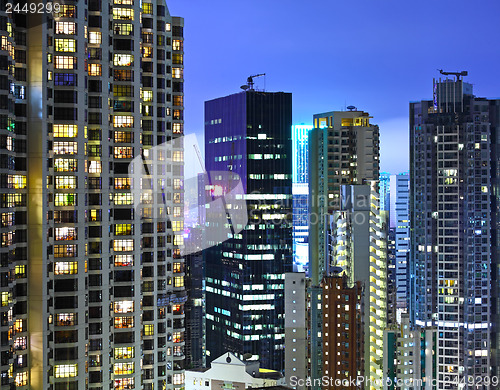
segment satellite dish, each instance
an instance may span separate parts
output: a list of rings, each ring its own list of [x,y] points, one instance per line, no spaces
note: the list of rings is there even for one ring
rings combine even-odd
[[[356,110],[356,107],[352,105],[348,106],[347,105],[347,109],[350,111]]]
[[[249,86],[247,85],[243,85],[240,87],[242,90],[246,90],[249,89]]]

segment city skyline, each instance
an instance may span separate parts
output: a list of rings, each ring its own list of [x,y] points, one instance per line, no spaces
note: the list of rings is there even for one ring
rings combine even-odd
[[[248,76],[259,73],[267,73],[266,79],[257,80],[256,87],[274,91],[292,92],[293,96],[293,125],[312,124],[313,114],[330,110],[340,110],[350,105],[370,113],[381,130],[381,170],[396,174],[409,169],[408,160],[409,145],[408,102],[426,98],[432,85],[432,78],[438,76],[437,68],[453,71],[469,70],[469,82],[477,83],[476,96],[496,97],[500,95],[500,79],[493,76],[500,57],[500,52],[491,49],[488,37],[500,36],[500,26],[495,18],[500,12],[500,3],[492,0],[479,2],[472,7],[464,0],[438,3],[427,0],[415,3],[389,1],[379,2],[364,0],[357,2],[355,7],[347,3],[316,1],[306,5],[298,0],[265,2],[260,0],[232,2],[218,0],[207,2],[196,0],[172,0],[167,3],[172,13],[184,15],[187,21],[185,31],[189,45],[185,71],[190,76],[185,88],[186,100],[186,133],[195,133],[201,137],[203,132],[203,101],[237,92]],[[488,62],[482,56],[470,54],[488,52]],[[467,28],[458,28],[457,20],[467,24]]]

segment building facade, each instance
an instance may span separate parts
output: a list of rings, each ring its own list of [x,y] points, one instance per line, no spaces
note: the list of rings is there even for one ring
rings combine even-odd
[[[458,74],[455,79],[434,81],[434,100],[410,103],[410,188],[411,232],[411,272],[414,279],[412,303],[415,325],[437,327],[438,389],[452,389],[455,383],[465,380],[468,387],[473,386],[466,379],[478,376],[487,377],[494,373],[497,344],[493,327],[497,299],[498,269],[498,229],[495,225],[498,220],[498,152],[499,101],[474,97],[471,84],[465,83]]]
[[[164,1],[116,1],[112,4],[91,0],[85,3],[73,1],[55,5],[53,13],[31,15],[0,12],[2,99],[1,141],[2,185],[2,272],[8,282],[2,285],[2,324],[1,387],[49,389],[100,389],[110,386],[115,389],[171,389],[184,387],[184,279],[182,222],[183,174],[183,19],[171,16]],[[134,183],[128,165],[139,155],[146,167],[155,166],[155,170]],[[134,184],[140,198],[134,199]]]
[[[222,209],[207,208],[207,245],[215,245],[203,252],[206,260],[207,338],[207,361],[229,350],[241,358],[246,354],[252,354],[252,359],[259,360],[264,367],[280,371],[284,370],[284,273],[292,271],[292,187],[291,94],[280,92],[275,93],[255,91],[251,90],[205,102],[205,148],[206,168],[211,176],[211,188],[222,194],[234,186],[235,182],[241,183],[243,190],[240,201],[245,200],[249,218],[240,224],[234,223],[239,206],[227,200]],[[229,225],[232,229],[223,240],[212,240],[209,236]],[[233,211],[232,216],[218,221],[213,214],[228,214]]]

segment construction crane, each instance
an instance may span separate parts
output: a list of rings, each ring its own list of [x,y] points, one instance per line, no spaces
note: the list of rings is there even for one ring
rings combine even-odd
[[[457,72],[446,72],[441,69],[438,69],[439,73],[443,75],[452,75],[456,76],[456,81],[460,81],[460,77],[463,76],[467,76],[468,74],[468,72],[467,71]]]
[[[245,90],[250,89],[250,90],[254,90],[254,83],[253,79],[257,77],[265,76],[266,74],[264,73],[262,74],[252,75],[247,78],[247,84],[241,86],[241,89]]]

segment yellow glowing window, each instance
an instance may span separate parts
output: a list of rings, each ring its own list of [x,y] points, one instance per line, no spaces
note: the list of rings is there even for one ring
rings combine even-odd
[[[126,390],[135,388],[135,379],[132,377],[128,378],[124,378],[116,379],[114,381],[114,389],[117,390]]]
[[[69,245],[54,245],[54,256],[55,258],[68,257],[76,257],[77,255],[77,245],[71,245],[67,244]],[[72,262],[65,262],[71,265],[70,263],[74,263]]]
[[[142,7],[143,13],[146,14],[153,14],[153,5],[154,4],[150,3],[143,2]]]
[[[131,178],[115,178],[114,181],[114,188],[117,189],[130,189],[131,185]]]
[[[172,63],[175,64],[183,64],[183,55],[179,53],[174,53],[172,57]]]
[[[14,213],[12,212],[8,212],[6,213],[1,213],[0,218],[1,216],[1,227],[6,227],[11,226],[13,225],[14,217]]]
[[[125,116],[115,115],[113,118],[113,126],[115,127],[122,128],[126,127],[128,128],[133,127],[134,123],[134,117],[132,116]]]
[[[58,7],[54,7],[54,14],[53,16],[57,18],[62,17],[75,18],[76,16],[76,6],[72,5],[68,5],[56,3],[60,6]]]
[[[143,90],[145,91],[141,91],[142,96],[142,100],[145,102],[152,102],[153,100],[153,91],[147,90]]]
[[[113,8],[113,19],[118,20],[134,20],[134,11],[133,9],[123,8],[115,8],[117,7]]]
[[[183,181],[180,179],[174,179],[174,189],[179,190],[177,189],[182,189],[183,187]]]
[[[134,301],[130,301],[128,300],[126,301],[120,301],[114,302],[114,313],[118,313],[122,314],[127,313],[132,313],[134,310]]]
[[[183,151],[174,151],[173,154],[172,161],[178,162],[182,162],[183,160]]]
[[[172,49],[176,51],[182,51],[183,49],[183,45],[182,41],[178,40],[173,40],[172,43]]]
[[[55,39],[55,43],[54,48],[55,46],[55,51],[62,52],[75,52],[76,50],[76,40],[74,39]]]
[[[77,154],[78,149],[77,142],[67,142],[55,141],[53,144],[53,150],[54,154]]]
[[[181,263],[173,263],[173,273],[180,273],[182,268],[182,267]]]
[[[88,161],[88,173],[92,173],[99,174],[102,172],[102,165],[101,161],[97,161],[93,160],[92,161]]]
[[[114,204],[117,205],[132,205],[134,201],[133,198],[133,194],[131,193],[115,193],[114,196]]]
[[[133,158],[133,149],[132,147],[128,147],[118,146],[119,147],[114,147],[114,157],[117,158]]]
[[[77,199],[77,194],[69,193],[57,193],[56,195],[55,193],[55,198],[54,202],[55,206],[60,206],[58,207],[67,206],[72,206],[76,205]]]
[[[26,187],[26,176],[24,175],[8,175],[8,188],[21,189],[25,189]]]
[[[54,56],[54,65],[56,69],[76,69],[77,59],[76,57],[70,56]]]
[[[181,209],[182,208],[181,207],[177,207],[177,206],[173,208],[173,216],[176,217],[180,217],[182,214]]]
[[[134,260],[133,255],[115,255],[114,258],[114,265],[117,266],[133,266],[134,262]]]
[[[133,5],[133,0],[114,0],[114,4],[121,5]]]
[[[8,293],[10,292],[2,292],[1,295],[1,305],[3,306],[7,306],[11,300],[12,299],[10,294]]]
[[[183,78],[183,69],[181,68],[172,68],[172,78]]]
[[[148,46],[146,46],[142,48],[142,57],[145,58],[152,58],[153,54],[153,48]]]
[[[113,247],[114,251],[118,252],[127,251],[133,251],[134,249],[134,241],[132,240],[114,240],[113,245]]]
[[[132,224],[116,224],[115,227],[115,235],[131,235],[133,231],[132,228]]]
[[[175,231],[182,231],[183,229],[183,221],[172,221],[172,230]]]
[[[72,35],[76,34],[76,24],[73,22],[56,22],[55,30],[55,34],[59,34]]]
[[[77,238],[77,228],[73,227],[62,227],[60,228],[55,228],[55,240],[59,241],[60,240],[76,240]]]
[[[183,287],[184,285],[184,277],[180,276],[178,277],[174,277],[174,287]]]
[[[102,68],[101,64],[89,64],[88,67],[88,72],[89,76],[101,76],[102,74]]]
[[[119,143],[128,143],[133,142],[133,133],[129,131],[114,131],[114,142]]]
[[[76,317],[75,313],[60,313],[55,315],[55,325],[58,326],[72,326],[76,324]]]
[[[133,25],[128,23],[115,23],[114,26],[114,30],[116,34],[121,35],[131,35],[133,32]]]
[[[77,186],[77,178],[74,176],[55,176],[55,188],[58,189],[75,189]]]
[[[102,40],[102,36],[101,32],[97,31],[89,31],[88,35],[89,39],[89,44],[101,44]]]
[[[76,137],[78,132],[77,129],[78,129],[77,125],[68,125],[54,124],[53,127],[53,136],[56,137],[68,137],[72,138]]]
[[[180,134],[183,132],[183,127],[181,123],[173,123],[173,133]]]
[[[56,275],[62,275],[77,274],[78,272],[78,266],[77,262],[55,262],[54,273]]]
[[[181,332],[174,332],[172,336],[174,344],[175,343],[179,343],[183,341],[183,333]]]
[[[18,265],[16,266],[15,267],[15,274],[16,278],[25,278],[26,276],[26,265]]]
[[[133,65],[134,60],[134,56],[133,55],[125,54],[114,54],[113,63],[116,66],[129,66]]]
[[[16,387],[25,386],[27,385],[28,376],[28,372],[25,371],[25,372],[16,373],[15,380],[15,385]]]
[[[54,171],[57,172],[76,172],[77,170],[77,160],[75,159],[64,159],[60,158],[54,160]]]
[[[54,374],[55,378],[63,378],[76,377],[78,374],[77,364],[70,364],[68,365],[55,365],[54,368]]]
[[[183,104],[183,96],[181,95],[177,95],[173,96],[173,105],[176,106],[182,106]]]
[[[114,320],[114,327],[117,328],[130,328],[134,327],[134,317],[125,317],[119,316],[121,317],[115,317]]]
[[[127,362],[123,363],[115,363],[114,366],[114,374],[116,375],[120,375],[133,374],[134,372],[134,363],[132,362]]]
[[[117,359],[127,359],[134,358],[135,356],[135,347],[118,347],[114,348],[114,358]]]
[[[148,324],[144,325],[144,334],[145,336],[149,336],[154,335],[154,325],[152,324]]]

